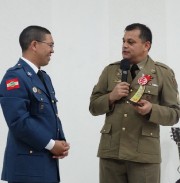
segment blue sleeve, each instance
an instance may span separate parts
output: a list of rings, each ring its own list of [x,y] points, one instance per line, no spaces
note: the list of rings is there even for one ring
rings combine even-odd
[[[49,142],[49,141],[52,137],[52,135],[49,131],[49,126],[45,125],[43,121],[45,117],[38,116],[32,115],[30,111],[36,109],[32,109],[31,102],[32,104],[32,98],[30,89],[26,83],[24,78],[22,78],[26,76],[23,76],[14,71],[10,71],[5,74],[5,75],[1,83],[0,88],[0,101],[3,113],[9,129],[15,137],[16,138],[30,146],[39,150],[43,149]],[[9,81],[15,77],[18,82],[18,86],[16,82],[17,87],[10,89],[8,85],[7,81]]]

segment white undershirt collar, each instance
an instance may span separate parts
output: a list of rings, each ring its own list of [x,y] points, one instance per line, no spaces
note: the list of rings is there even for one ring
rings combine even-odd
[[[35,72],[36,73],[37,73],[39,69],[38,69],[36,65],[35,65],[30,61],[27,59],[23,57],[20,58],[25,61]]]

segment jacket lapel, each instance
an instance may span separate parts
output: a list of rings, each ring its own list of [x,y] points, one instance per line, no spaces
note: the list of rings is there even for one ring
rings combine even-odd
[[[18,63],[19,64],[23,67],[24,70],[27,75],[31,80],[32,82],[32,86],[40,89],[49,96],[49,94],[44,85],[38,76],[35,72],[26,62],[21,59],[20,59]]]

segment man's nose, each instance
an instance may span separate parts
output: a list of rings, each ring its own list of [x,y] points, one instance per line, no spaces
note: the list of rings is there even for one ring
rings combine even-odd
[[[123,48],[127,48],[128,46],[127,42],[123,42],[123,46],[122,44]]]

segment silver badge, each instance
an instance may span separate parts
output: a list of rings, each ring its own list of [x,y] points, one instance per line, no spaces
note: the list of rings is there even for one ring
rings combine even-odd
[[[32,89],[34,93],[37,93],[38,89],[35,87],[32,88]]]

